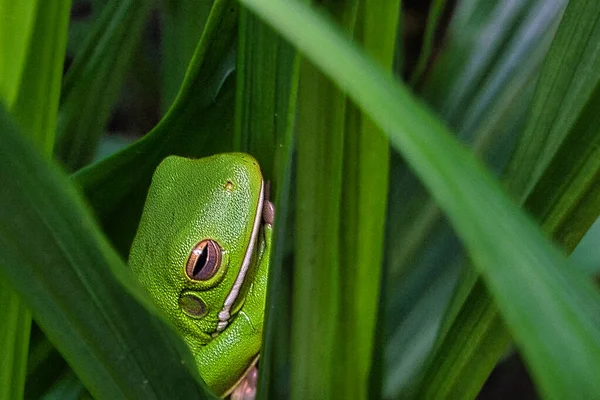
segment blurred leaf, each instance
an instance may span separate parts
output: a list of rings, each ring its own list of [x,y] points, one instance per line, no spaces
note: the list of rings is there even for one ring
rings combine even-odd
[[[276,217],[268,286],[268,293],[259,371],[258,398],[286,398],[289,393],[290,369],[289,363],[290,343],[291,288],[289,284],[292,272],[284,261],[289,244],[292,240],[290,225],[290,196],[294,123],[299,67],[298,58],[292,46],[274,33],[272,29],[248,11],[242,8],[240,15],[237,70],[236,120],[234,150],[250,153],[258,159],[264,176],[270,182],[271,198],[275,205]]]
[[[600,191],[598,181],[600,174],[600,121],[596,111],[600,103],[600,58],[597,54],[600,28],[595,27],[596,18],[600,15],[600,6],[574,1],[568,7],[540,75],[526,130],[520,142],[506,175],[511,191],[524,200],[525,206],[541,223],[544,230],[552,235],[567,251],[571,251],[600,213]],[[501,323],[498,311],[488,293],[474,286],[467,300],[460,296],[455,299],[453,309],[461,308],[456,319],[448,318],[446,334],[423,382],[424,391],[419,397],[441,398],[458,392],[465,398],[474,398],[489,373],[506,350],[510,335]],[[465,293],[475,284],[475,280],[463,280],[461,291]],[[531,170],[545,164],[545,170],[536,175]],[[443,365],[442,359],[454,358],[453,366]],[[456,378],[460,374],[469,375],[469,379]],[[490,342],[504,344],[490,348]],[[478,380],[473,375],[472,370],[479,371]],[[465,346],[472,348],[471,352],[465,351]],[[485,358],[479,357],[482,352],[486,354]]]
[[[131,63],[134,50],[138,45],[146,21],[154,2],[146,0],[111,0],[103,9],[102,13],[95,22],[84,44],[77,55],[65,78],[62,95],[60,113],[57,130],[57,142],[55,148],[56,157],[62,161],[70,171],[74,171],[89,163],[95,152],[100,137],[108,122],[114,102],[121,89],[122,83]]]
[[[14,83],[18,88],[13,102],[8,102],[11,113],[25,133],[34,138],[34,142],[42,148],[45,154],[50,154],[54,143],[54,136],[65,52],[70,4],[70,0],[56,0],[40,1],[30,0],[22,3],[30,4],[33,21],[29,27],[30,31],[13,27],[17,34],[29,36],[29,41],[23,44],[25,48],[20,50],[26,52],[18,80]],[[11,79],[11,76],[1,78]]]
[[[3,322],[0,331],[0,347],[3,356],[0,371],[0,399],[7,400],[23,397],[26,373],[27,361],[27,356],[29,345],[29,338],[31,322],[31,314],[25,305],[7,282],[0,275],[0,310],[2,310],[2,316]]]
[[[493,1],[465,1],[458,6],[449,29],[449,35],[455,36],[444,48],[422,90],[423,96],[463,138],[470,142],[478,132],[478,127],[487,127],[499,118],[489,118],[503,108],[516,106],[515,102],[522,98],[522,88],[536,76],[539,66],[544,58],[565,5],[566,0],[528,0],[515,2]]]
[[[29,346],[29,353],[27,363],[27,374],[24,399],[35,399],[39,398],[63,375],[69,371],[69,367],[56,349],[44,334],[42,333],[37,324],[32,324],[31,335]]]
[[[44,396],[40,396],[41,400],[81,400],[85,391],[85,389],[76,376],[69,372],[60,379],[56,383]]]
[[[458,144],[444,127],[400,85],[352,46],[332,24],[300,3],[294,2],[243,0],[245,4],[257,12],[316,63],[356,101],[390,136],[391,142],[406,158],[448,215],[492,293],[543,394],[550,398],[566,398],[576,393],[578,397],[593,397],[600,393],[600,383],[597,379],[600,369],[600,322],[599,318],[600,294],[590,280],[569,266],[566,260],[544,237],[536,226],[511,202],[498,185],[469,152]]]
[[[178,96],[173,105],[159,124],[145,137],[110,157],[81,170],[75,175],[103,228],[121,255],[126,258],[140,218],[148,187],[155,169],[166,156],[173,154],[191,157],[200,157],[231,149],[234,88],[232,80],[228,79],[234,69],[235,44],[238,12],[236,4],[229,0],[216,0],[210,15],[204,35],[199,43]]]
[[[19,135],[5,113],[0,109],[0,166],[0,180],[6,184],[0,195],[0,272],[30,306],[34,316],[49,338],[67,360],[93,395],[100,398],[210,398],[205,389],[201,387],[193,360],[185,346],[170,327],[157,317],[151,306],[144,300],[143,292],[99,231],[67,178],[46,162]],[[32,244],[44,251],[31,253]]]
[[[3,57],[0,57],[0,96],[8,107],[12,106],[17,96],[20,82],[21,82],[27,60],[27,50],[33,34],[36,14],[37,0],[16,2],[7,0],[2,0],[0,4],[0,53]]]
[[[8,107],[12,114],[20,124],[23,130],[46,155],[50,155],[53,143],[63,62],[65,52],[70,1],[52,0],[44,1],[28,0],[17,2],[6,0],[0,2],[0,98]],[[21,302],[8,283],[0,278],[0,307],[5,313],[5,319],[0,329],[0,352],[7,361],[0,364],[0,374],[2,385],[0,392],[0,399],[20,398],[23,396],[31,322],[30,313]]]
[[[132,144],[134,138],[125,135],[117,134],[112,134],[101,138],[95,155],[95,160],[99,161],[106,158]]]
[[[161,48],[162,52],[161,64],[162,68],[162,109],[167,110],[172,104],[178,93],[187,71],[188,67],[204,29],[214,2],[213,0],[162,0]]]
[[[596,245],[600,242],[600,220],[598,218],[579,243],[571,255],[575,263],[580,266],[588,273],[597,275],[600,274],[600,247]]]
[[[458,130],[458,136],[465,141],[496,171],[501,171],[511,154],[515,140],[523,126],[533,90],[538,69],[544,57],[561,13],[561,2],[531,1],[510,2],[509,1],[462,1],[458,3],[444,42],[444,46],[423,83],[422,96]],[[388,227],[388,244],[386,256],[388,270],[384,284],[390,286],[385,302],[387,348],[385,357],[386,375],[385,392],[388,397],[408,396],[409,391],[414,390],[438,336],[445,313],[464,265],[463,250],[447,220],[410,169],[397,158],[393,158]],[[460,102],[454,97],[462,92]]]
[[[430,5],[426,28],[418,61],[412,74],[410,80],[411,85],[413,85],[420,81],[426,69],[432,53],[436,33],[440,26],[440,19],[446,6],[446,0],[433,0]]]
[[[600,47],[600,27],[595,22],[600,13],[600,3],[581,0],[570,1],[559,29],[542,70],[529,116],[527,126],[507,171],[509,188],[522,199],[526,198],[538,181],[577,122],[582,111],[594,99],[600,77],[600,56],[596,53]]]

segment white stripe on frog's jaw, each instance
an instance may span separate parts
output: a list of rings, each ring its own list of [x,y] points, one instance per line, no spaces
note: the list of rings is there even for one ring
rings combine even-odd
[[[232,288],[225,300],[222,310],[218,313],[219,322],[218,322],[215,334],[222,332],[226,328],[229,323],[231,308],[238,296],[241,288],[243,284],[252,259],[253,252],[256,245],[257,239],[262,218],[264,195],[264,183],[261,179],[261,188],[253,227],[249,243],[240,270]]]

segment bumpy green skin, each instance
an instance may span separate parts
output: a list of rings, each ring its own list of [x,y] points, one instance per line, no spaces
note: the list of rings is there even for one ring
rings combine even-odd
[[[261,341],[272,230],[270,225],[263,224],[256,243],[251,265],[240,294],[233,306],[229,325],[214,338],[219,314],[237,276],[249,244],[261,192],[262,176],[257,161],[247,154],[230,153],[194,160],[173,156],[166,158],[158,167],[153,178],[138,231],[132,246],[129,263],[133,272],[150,294],[156,304],[178,329],[194,355],[202,378],[214,392],[223,397],[232,389],[258,356]],[[194,281],[187,276],[185,268],[188,257],[194,246],[203,239],[216,240],[224,250],[220,270],[207,282]],[[185,290],[194,290],[207,306],[208,313],[200,318],[188,316],[179,306],[179,296]]]

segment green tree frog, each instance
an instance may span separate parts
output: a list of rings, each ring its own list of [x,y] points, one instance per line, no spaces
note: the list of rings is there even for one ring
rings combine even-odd
[[[131,249],[129,263],[134,274],[149,293],[153,301],[175,326],[194,355],[200,375],[211,389],[220,396],[226,396],[255,364],[260,350],[271,244],[274,210],[267,198],[265,184],[257,161],[249,155],[240,153],[228,153],[195,160],[174,156],[167,157],[158,167],[153,177],[138,230]]]

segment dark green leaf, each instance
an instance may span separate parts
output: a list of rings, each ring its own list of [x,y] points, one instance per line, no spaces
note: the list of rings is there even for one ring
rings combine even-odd
[[[0,110],[0,180],[6,184],[0,195],[0,272],[29,305],[36,320],[93,395],[99,398],[159,399],[168,398],[210,398],[200,385],[194,361],[183,343],[144,299],[142,291],[117,255],[101,234],[69,180],[32,149],[31,145],[21,138],[4,111]]]
[[[526,207],[540,222],[543,228],[568,251],[572,250],[600,213],[600,191],[598,183],[600,179],[600,120],[596,111],[600,103],[600,71],[600,58],[597,54],[600,29],[595,24],[600,12],[598,4],[575,1],[569,5],[542,70],[525,133],[520,142],[506,175],[511,190],[524,201]],[[500,323],[500,315],[487,291],[477,289],[479,283],[472,289],[468,299],[457,297],[452,308],[460,308],[459,315],[445,336],[436,356],[437,360],[450,356],[458,359],[451,375],[440,363],[433,360],[423,386],[430,396],[435,398],[459,392],[466,398],[473,398],[483,384],[487,375],[507,349],[500,346],[490,348],[487,343],[508,343],[511,334]],[[465,343],[478,343],[471,353],[465,351]],[[476,318],[469,319],[472,309],[481,310]],[[463,291],[475,282],[463,281]],[[472,370],[487,372],[475,377],[471,374]],[[459,379],[452,375],[470,375],[468,379]],[[485,351],[486,358],[477,356]]]
[[[132,55],[137,47],[153,3],[146,0],[111,0],[104,8],[102,13],[96,21],[82,48],[77,55],[65,78],[61,101],[61,108],[57,130],[57,142],[55,146],[56,157],[62,161],[69,170],[76,170],[89,163],[95,153],[101,133],[103,133],[116,98],[120,91],[123,80],[132,60]]]
[[[204,29],[214,2],[213,0],[161,0],[163,13],[161,42],[162,58],[161,70],[162,82],[162,109],[166,111],[170,107],[177,96],[196,48]]]
[[[0,53],[0,103],[6,104],[23,129],[23,133],[33,139],[33,143],[48,156],[53,146],[63,61],[65,52],[70,0],[51,0],[47,1],[27,0],[17,2],[9,1],[0,1]],[[29,312],[14,293],[7,282],[0,279],[1,307],[6,317],[0,328],[0,352],[8,361],[0,364],[0,381],[4,383],[0,395],[0,399],[21,398],[23,394],[31,319]]]
[[[533,91],[536,75],[552,37],[562,9],[560,3],[531,0],[515,2],[481,0],[475,2],[463,1],[458,3],[444,42],[444,46],[424,81],[422,93],[426,100],[458,130],[458,136],[465,141],[496,171],[500,171],[510,157],[516,137],[522,128]],[[387,338],[386,363],[389,373],[386,379],[386,392],[389,397],[405,396],[419,385],[418,375],[422,372],[440,331],[446,310],[466,259],[451,227],[435,203],[405,164],[395,161],[393,165],[387,256],[389,272],[385,281],[392,289],[387,298]],[[422,386],[429,389],[432,383],[428,379],[422,379]],[[455,300],[462,304],[464,297]],[[427,332],[426,336],[414,332]],[[483,367],[474,367],[481,372]]]

